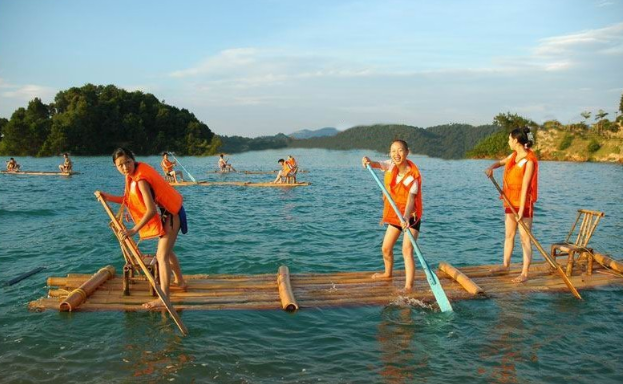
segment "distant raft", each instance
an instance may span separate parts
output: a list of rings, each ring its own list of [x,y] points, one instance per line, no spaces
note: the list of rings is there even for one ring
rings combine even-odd
[[[224,172],[216,170],[217,171],[209,171],[206,173],[211,174],[229,174],[233,173],[244,174],[250,174],[254,175],[265,174],[276,174],[280,171],[276,170],[266,171],[226,171]],[[298,173],[307,173],[310,171],[303,170],[299,170]]]
[[[36,171],[0,171],[0,174],[15,175],[32,175],[55,176],[71,176],[73,175],[80,174],[80,172],[56,172]]]
[[[307,186],[311,185],[311,182],[286,183],[259,182],[244,182],[238,181],[224,182],[211,182],[205,181],[193,182],[186,181],[182,182],[172,182],[169,184],[176,187],[187,186],[232,186],[255,187],[276,187],[285,188]]]

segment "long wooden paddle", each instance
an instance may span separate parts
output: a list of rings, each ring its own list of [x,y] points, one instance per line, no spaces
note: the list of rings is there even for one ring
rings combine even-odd
[[[419,248],[413,235],[410,230],[406,229],[402,231],[407,234],[413,246],[421,265],[426,275],[430,287],[442,312],[449,312],[453,311],[452,307],[435,273],[430,268],[423,256]],[[402,214],[394,202],[389,193],[369,164],[367,164],[367,168],[370,172],[377,183],[398,217],[402,219]]]
[[[530,230],[520,217],[501,188],[493,176],[493,175],[488,176],[514,215],[515,218],[519,223],[524,230],[529,236],[531,240],[542,255],[552,268],[556,269],[556,270],[563,280],[574,296],[581,300],[582,298],[577,290],[573,285],[560,266],[556,261],[552,259],[550,255],[544,250],[540,244],[533,235]]]
[[[125,253],[133,258],[136,264],[138,264],[151,285],[154,289],[183,335],[188,335],[188,331],[175,309],[173,307],[167,295],[164,294],[145,264],[142,259],[140,251],[132,238],[128,236],[124,238],[123,235],[126,229],[123,223],[117,219],[107,202],[102,198],[100,193],[96,190],[95,195],[99,202],[101,203],[111,220],[113,231],[117,237],[119,242],[122,247],[122,251],[125,247]]]
[[[179,161],[172,152],[171,154],[177,163],[178,164],[184,169],[190,178],[194,183],[197,183],[197,181],[190,173]]]

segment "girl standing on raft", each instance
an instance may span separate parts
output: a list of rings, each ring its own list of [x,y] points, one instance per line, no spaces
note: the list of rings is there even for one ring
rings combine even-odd
[[[369,163],[371,167],[385,171],[384,182],[386,188],[402,214],[402,218],[398,217],[385,197],[382,222],[388,223],[382,246],[383,259],[385,268],[384,273],[375,273],[371,278],[392,278],[394,257],[393,249],[402,231],[409,229],[416,240],[419,234],[422,214],[422,178],[418,168],[413,162],[407,159],[409,152],[407,143],[402,140],[395,140],[390,147],[390,161],[376,162],[364,156],[361,163],[365,168]],[[405,265],[405,285],[404,289],[407,293],[413,289],[415,270],[415,266],[413,254],[413,246],[409,240],[403,237],[402,251]]]
[[[141,239],[159,238],[156,256],[159,265],[158,269],[161,289],[168,296],[170,292],[170,276],[172,271],[174,279],[173,283],[183,290],[186,286],[177,257],[173,250],[180,228],[183,234],[187,232],[186,214],[182,205],[182,195],[170,185],[166,181],[157,171],[146,163],[136,162],[132,152],[122,147],[114,151],[112,158],[117,169],[125,178],[125,188],[123,197],[97,191],[104,200],[126,205],[135,224],[133,228],[126,230],[124,237],[130,237],[138,233]],[[165,307],[160,298],[142,305],[147,309]],[[161,208],[159,216],[156,207]]]
[[[506,158],[494,163],[484,171],[487,176],[491,177],[494,169],[504,166],[503,187],[504,193],[521,219],[530,230],[533,222],[534,204],[537,200],[537,189],[538,161],[533,151],[529,149],[533,144],[533,136],[528,127],[514,129],[508,136],[508,145],[514,152]],[[493,271],[509,271],[518,223],[510,207],[504,201],[505,211],[505,236],[503,262],[502,266]],[[516,283],[521,283],[527,281],[529,268],[532,258],[531,240],[528,234],[520,225],[520,235],[523,252],[523,265],[521,274],[512,280]]]

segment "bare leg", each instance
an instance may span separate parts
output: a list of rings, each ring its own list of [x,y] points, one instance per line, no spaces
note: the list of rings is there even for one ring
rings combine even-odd
[[[505,236],[504,245],[503,262],[502,266],[495,267],[490,270],[492,272],[508,272],[510,268],[510,262],[514,247],[514,242],[518,223],[516,222],[513,214],[505,214]]]
[[[159,239],[156,257],[159,265],[158,266],[160,282],[160,287],[163,293],[168,297],[170,294],[169,286],[170,288],[171,262],[171,255],[176,240],[180,226],[180,222],[179,215],[170,215],[164,224],[165,231],[165,235]],[[159,308],[164,306],[163,302],[159,299],[157,299],[144,304],[143,307],[148,309],[155,308]],[[176,256],[174,261],[177,262],[177,267],[179,275],[181,276],[181,270],[179,270],[179,263]],[[173,219],[173,226],[171,227],[170,219]]]
[[[404,292],[411,292],[413,288],[415,273],[415,265],[413,253],[414,252],[414,248],[408,235],[405,233],[403,236],[403,245],[402,249],[405,267],[405,283]],[[419,233],[417,230],[411,228],[410,230],[414,238],[417,240]]]
[[[393,248],[395,244],[401,233],[399,229],[388,225],[385,236],[383,242],[382,249],[384,265],[384,273],[376,273],[372,275],[372,278],[388,278],[392,276],[393,272],[393,260],[394,262]]]
[[[532,247],[530,238],[527,232],[520,225],[520,238],[522,246],[523,254],[523,262],[522,271],[520,275],[512,281],[518,283],[525,282],[528,278],[528,273],[529,269],[532,259]],[[532,218],[522,218],[523,222],[525,223],[529,230],[531,230],[532,224]]]

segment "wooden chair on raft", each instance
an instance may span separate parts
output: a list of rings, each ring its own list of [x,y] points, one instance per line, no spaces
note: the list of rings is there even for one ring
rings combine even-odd
[[[136,280],[145,280],[145,277],[138,277],[143,272],[140,266],[131,255],[127,254],[127,250],[123,247],[121,247],[122,252],[125,262],[123,269],[123,295],[126,296],[130,295],[130,287]],[[156,257],[152,255],[144,255],[140,252],[140,256],[143,262],[158,284],[158,265]],[[122,205],[119,210],[116,216],[119,221],[122,221],[125,206]],[[149,291],[152,296],[157,296],[154,288],[150,285]],[[112,221],[110,225],[114,232],[115,230]]]
[[[594,258],[592,248],[588,248],[588,244],[601,218],[605,216],[603,212],[580,209],[579,208],[576,219],[564,242],[552,244],[551,249],[551,255],[554,261],[556,257],[567,256],[566,275],[571,276],[574,262],[581,257],[586,257],[587,261],[587,274],[591,275]]]

